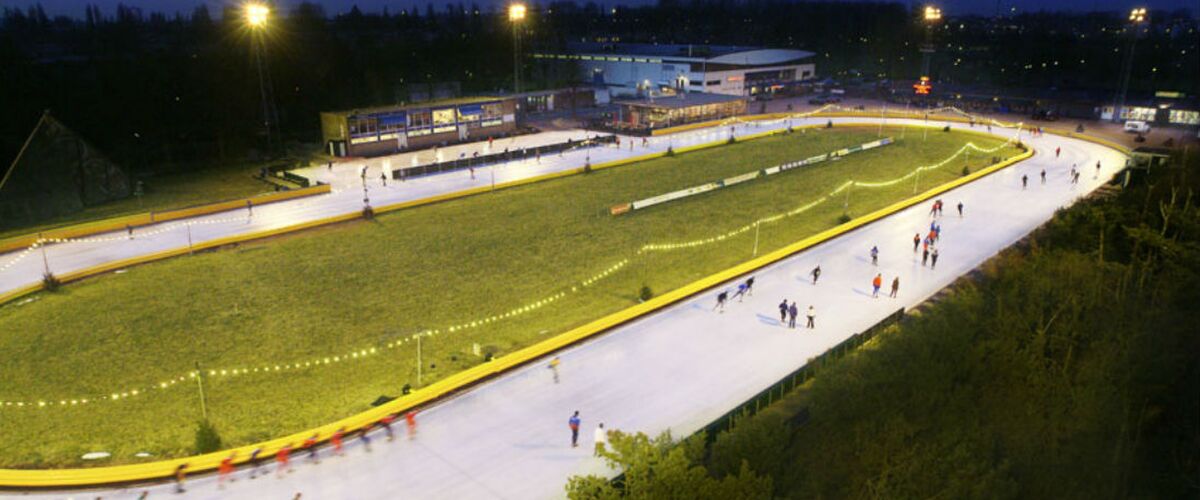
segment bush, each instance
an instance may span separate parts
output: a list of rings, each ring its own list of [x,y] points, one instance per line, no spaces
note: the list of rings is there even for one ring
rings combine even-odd
[[[362,214],[363,218],[369,220],[373,219],[375,214],[373,208],[369,205],[365,205],[362,210]]]
[[[942,131],[945,132],[950,132],[950,127],[949,125],[945,125]]]
[[[970,174],[970,169],[968,165],[964,165],[961,172],[962,176],[966,176]]]
[[[650,287],[644,284],[639,291],[639,297],[640,301],[644,302],[649,300],[653,297],[653,293]]]
[[[833,125],[832,120],[828,120],[825,128],[833,128]]]
[[[843,213],[837,219],[839,224],[843,224],[847,223],[852,220],[851,216],[847,213]]]
[[[222,444],[221,439],[215,427],[208,420],[202,420],[198,422],[195,434],[195,443],[194,445],[196,454],[204,454],[221,450]]]
[[[676,153],[674,152],[673,147],[669,147],[667,151],[666,150],[665,156],[671,157],[675,156]]]
[[[43,275],[43,280],[42,282],[44,290],[52,292],[57,291],[61,287],[62,283],[53,273],[48,272]]]
[[[731,135],[728,139],[727,142],[727,144],[732,144],[736,143],[736,139],[735,137]]]

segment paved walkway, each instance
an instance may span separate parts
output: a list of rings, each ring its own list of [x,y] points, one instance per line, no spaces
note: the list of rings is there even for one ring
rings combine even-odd
[[[295,456],[293,472],[277,476],[272,463],[264,466],[257,479],[250,479],[251,470],[237,471],[237,481],[220,490],[212,475],[190,480],[186,499],[289,499],[299,492],[306,498],[530,499],[563,497],[565,480],[573,474],[612,474],[591,453],[590,433],[600,421],[608,428],[656,434],[668,429],[678,436],[690,434],[822,352],[901,307],[913,307],[1049,219],[1058,208],[1069,205],[1098,186],[1124,162],[1116,151],[1074,139],[1049,136],[1025,140],[1039,152],[1032,159],[947,193],[937,270],[924,267],[912,250],[912,235],[929,229],[928,204],[910,208],[757,272],[754,296],[730,303],[723,313],[712,311],[716,290],[736,285],[729,283],[561,353],[560,383],[555,383],[544,361],[499,377],[420,413],[416,434],[388,442],[376,432],[370,452],[355,440],[342,458],[325,455],[320,465]],[[816,306],[816,330],[789,329],[779,324],[777,305],[781,299],[796,300],[802,310]],[[169,483],[149,487],[72,493],[75,498],[135,498],[145,490],[151,498],[176,498]],[[580,410],[584,423],[580,448],[570,448],[566,421],[573,410]],[[869,284],[876,271],[883,274],[885,289],[880,298],[872,298]],[[1071,185],[1067,173],[1073,162],[1084,168],[1080,185]],[[893,277],[902,279],[898,299],[883,297]],[[819,283],[813,286],[806,275],[818,263],[824,271]],[[879,266],[872,266],[867,253],[874,244],[881,248]],[[40,493],[20,498],[61,498],[67,495]],[[953,207],[962,200],[966,217],[958,218]],[[1037,179],[1043,167],[1049,176],[1044,186]],[[1029,188],[1021,189],[1021,175],[1030,177]],[[1094,165],[1099,159],[1104,168],[1094,176]],[[1054,148],[1062,146],[1062,158],[1054,158]]]

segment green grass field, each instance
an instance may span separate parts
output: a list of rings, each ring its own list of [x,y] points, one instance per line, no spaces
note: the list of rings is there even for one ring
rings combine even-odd
[[[472,353],[475,342],[486,352],[507,353],[633,304],[643,284],[659,294],[751,258],[754,232],[692,248],[635,255],[643,245],[708,238],[811,202],[847,180],[880,181],[904,175],[917,166],[942,161],[969,141],[990,148],[1001,142],[958,133],[909,134],[897,144],[618,217],[606,213],[609,206],[874,140],[878,130],[837,128],[756,140],[392,213],[368,222],[345,225],[298,236],[141,266],[38,295],[32,304],[0,306],[1,401],[70,400],[153,386],[188,373],[198,362],[204,370],[229,370],[308,361],[378,346],[380,354],[299,370],[206,378],[208,413],[227,445],[242,444],[326,423],[363,410],[380,395],[397,396],[406,383],[417,387],[414,344],[386,350],[385,344],[425,329],[440,329],[503,313],[564,291],[565,296],[529,313],[424,339],[424,384],[483,361]],[[83,453],[101,450],[114,454],[105,464],[135,462],[134,453],[146,451],[159,458],[190,453],[201,408],[193,381],[127,398],[66,407],[28,408],[0,407],[0,467],[77,466]],[[834,225],[843,212],[840,198],[761,228],[759,252],[767,252]],[[850,215],[860,215],[912,195],[912,182],[876,189],[856,189],[850,199]],[[921,175],[922,190],[961,176],[963,161]],[[572,287],[624,259],[631,263],[591,287]],[[972,170],[991,162],[980,154],[971,154]],[[1009,157],[1016,149],[1007,147],[991,155]]]
[[[0,239],[28,234],[70,225],[153,211],[162,211],[240,198],[273,191],[272,186],[251,177],[257,172],[257,167],[248,165],[233,165],[158,176],[144,179],[146,193],[141,197],[132,197],[87,208],[82,211],[57,217],[32,226],[0,229]]]

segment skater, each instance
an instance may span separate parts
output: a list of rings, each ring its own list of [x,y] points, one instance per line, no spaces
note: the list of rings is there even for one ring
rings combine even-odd
[[[1078,181],[1080,176],[1080,172],[1077,171],[1073,173],[1072,184],[1078,184]]]
[[[1099,174],[1101,169],[1101,162],[1097,160],[1095,173],[1094,178],[1094,179],[1098,179]]]
[[[878,259],[878,254],[879,252],[877,246],[873,246],[870,252],[871,259],[872,263],[872,265],[877,265]]]
[[[236,456],[236,452],[233,452],[221,461],[218,468],[218,489],[224,489],[224,485],[227,481],[232,483],[231,475],[234,469],[233,465],[233,461]]]
[[[327,165],[327,169],[328,171],[332,171],[333,161],[329,161]]]
[[[175,491],[177,494],[181,494],[185,492],[184,486],[186,478],[186,471],[188,467],[188,463],[183,463],[176,467],[174,474],[176,485]]]
[[[931,209],[929,215],[931,217],[937,217],[938,207],[936,200],[931,206]]]
[[[369,168],[365,165],[363,165],[360,172],[360,176],[364,183],[365,185],[365,180],[367,173],[367,169]]]
[[[1056,157],[1056,159],[1060,156],[1061,152],[1061,147],[1056,147],[1056,153],[1055,151]]]
[[[473,166],[469,166],[470,179],[473,180],[475,179],[475,170]]]
[[[753,296],[753,285],[756,277],[752,276],[745,281],[747,295]]]
[[[344,454],[343,442],[343,438],[345,433],[345,427],[339,427],[331,437],[330,441],[334,448],[334,454],[340,456]]]
[[[559,383],[559,376],[558,367],[560,363],[560,360],[558,356],[555,356],[550,362],[548,366],[552,373],[554,383],[556,384]]]
[[[747,287],[746,283],[741,283],[737,285],[737,289],[733,297],[739,299],[739,303],[741,303],[747,291]]]
[[[417,423],[415,418],[416,414],[416,411],[410,411],[405,414],[406,425],[408,437],[410,440],[415,438],[417,427]]]
[[[571,431],[571,447],[577,447],[577,443],[581,421],[578,410],[577,409],[568,421],[568,425]]]
[[[381,176],[380,176],[382,184],[383,187],[387,187],[387,177],[385,173],[381,172]]]
[[[785,298],[778,306],[780,313],[780,318],[781,325],[785,325],[787,321],[788,311],[789,307],[788,303]]]
[[[384,428],[389,442],[394,440],[394,433],[391,424],[393,423],[395,416],[389,413],[385,415],[379,420],[379,424]]]
[[[931,263],[930,268],[933,269],[937,266],[936,265],[938,258],[938,251],[935,247],[931,255]]]
[[[923,252],[922,259],[922,266],[926,266],[930,253],[928,246],[928,243],[927,243]]]
[[[307,450],[308,452],[308,458],[311,463],[319,463],[319,460],[317,456],[317,451],[316,447],[318,434],[314,434],[305,440],[302,444],[302,449]]]
[[[253,204],[251,200],[246,200],[246,205],[248,213],[248,217],[252,217],[253,213]]]
[[[898,293],[900,283],[898,275],[893,281],[891,287],[890,298],[896,298]]]
[[[1026,175],[1022,175],[1022,190],[1026,189],[1028,181],[1028,176]]]
[[[960,218],[963,218],[964,206],[963,202],[960,201],[957,205],[958,215],[959,213]]]
[[[815,310],[814,306],[810,305],[807,310],[806,315],[807,320],[806,327],[808,329],[815,329]]]
[[[594,432],[594,441],[595,443],[594,456],[600,457],[606,450],[606,445],[608,441],[608,436],[603,423],[599,423],[598,426]]]
[[[261,447],[254,449],[251,453],[249,457],[248,462],[253,463],[251,471],[250,479],[254,479],[256,477],[259,470],[260,463],[258,462],[258,458],[262,451],[263,451]]]
[[[798,315],[798,308],[797,304],[794,300],[793,303],[789,306],[788,310],[789,316],[789,328],[795,329],[796,320]]]
[[[882,283],[882,277],[881,273],[877,273],[877,275],[872,279],[873,295],[872,293],[873,298],[878,298],[878,293],[881,287]]]
[[[942,226],[938,225],[934,227],[933,234],[933,241],[936,241],[935,242],[940,240],[940,235],[941,227]]]
[[[366,452],[371,452],[371,439],[369,435],[370,426],[366,426],[359,430],[360,433],[359,438],[363,445]]]
[[[936,201],[937,210],[937,214],[940,218],[944,213],[944,203],[942,199],[938,199]]]
[[[1044,185],[1046,184],[1046,172],[1044,168],[1040,171],[1040,176],[1041,184]]]
[[[811,272],[812,280],[813,285],[817,284],[817,282],[821,274],[821,269],[818,264]]]
[[[728,290],[723,290],[718,294],[717,299],[717,303],[714,307],[714,311],[719,308],[721,313],[723,313],[724,306],[726,301],[728,297]]]
[[[919,233],[915,233],[913,240],[914,253],[917,253],[921,240]]]
[[[281,478],[286,473],[290,472],[290,467],[289,462],[292,446],[291,444],[287,444],[279,450],[276,454],[275,460],[277,464],[276,475]]]

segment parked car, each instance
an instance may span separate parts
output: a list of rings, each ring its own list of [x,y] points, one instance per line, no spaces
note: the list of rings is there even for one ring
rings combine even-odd
[[[1124,129],[1125,132],[1131,132],[1139,134],[1144,134],[1149,132],[1151,128],[1146,121],[1130,120],[1125,122]]]

